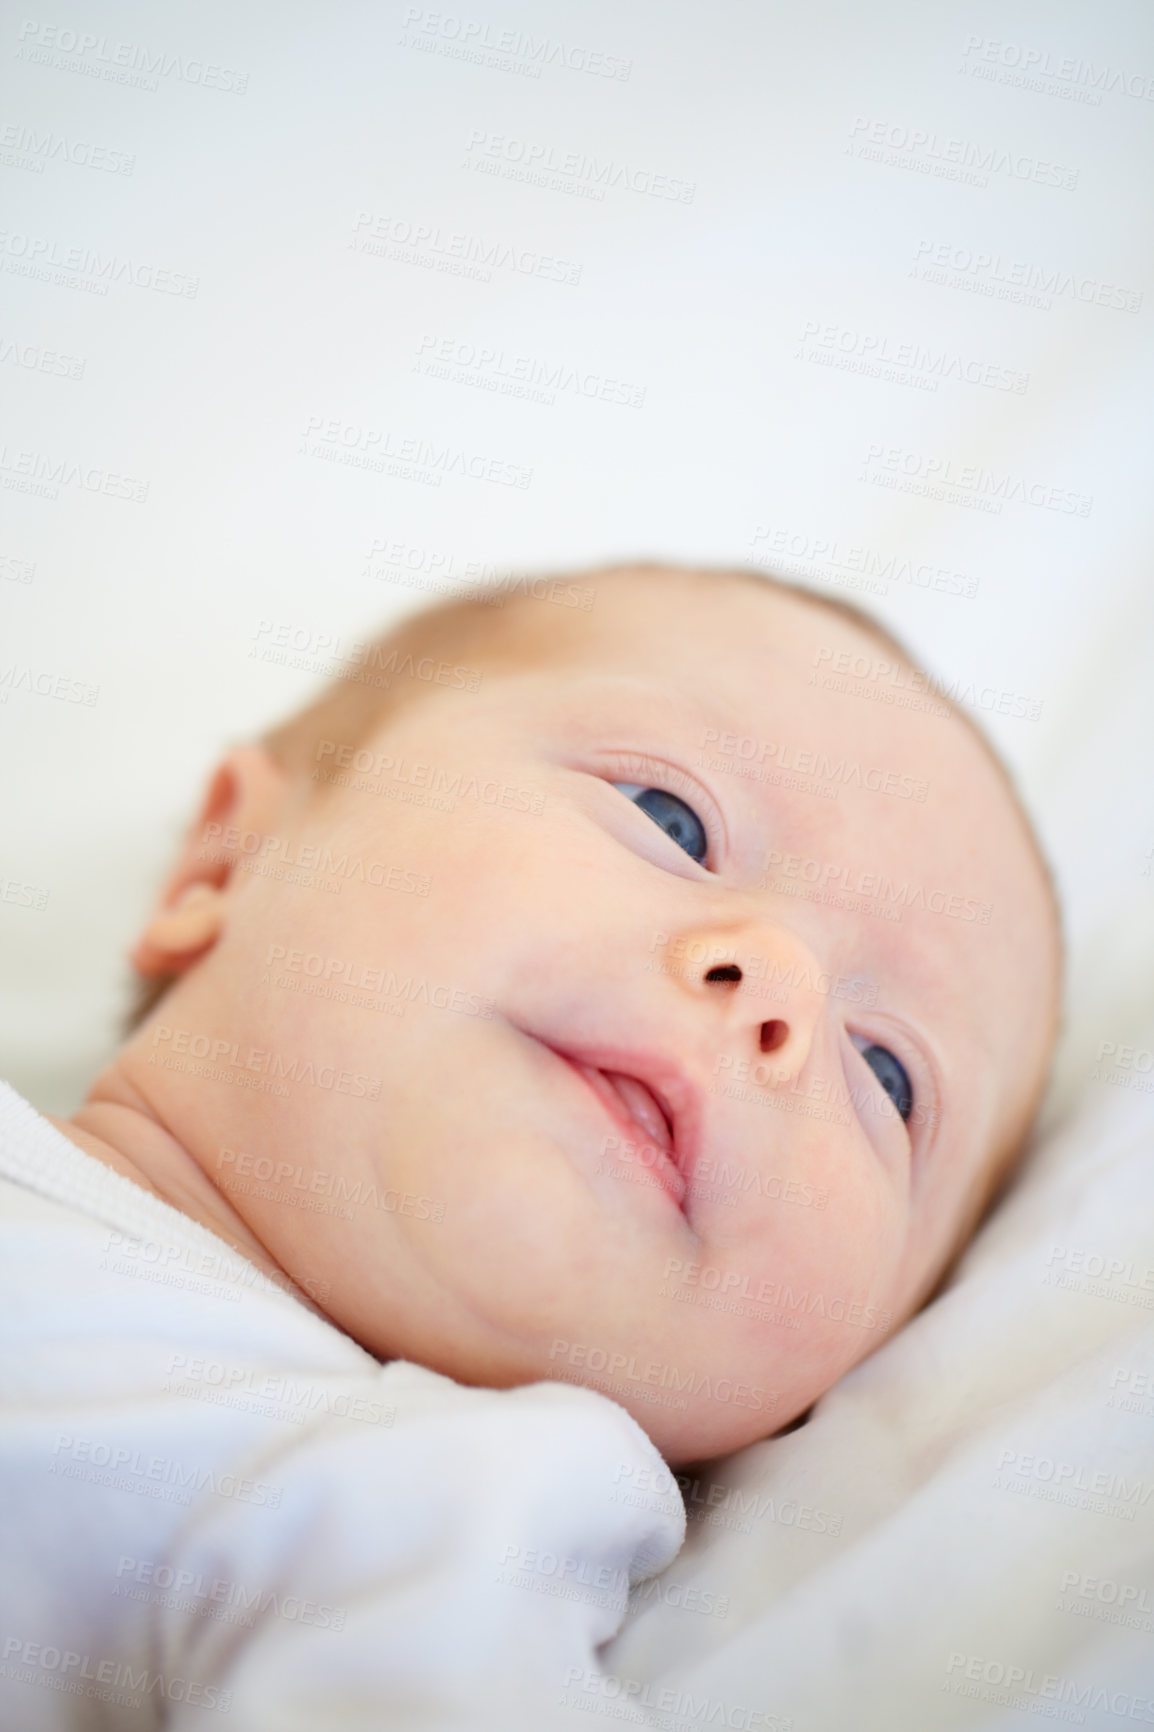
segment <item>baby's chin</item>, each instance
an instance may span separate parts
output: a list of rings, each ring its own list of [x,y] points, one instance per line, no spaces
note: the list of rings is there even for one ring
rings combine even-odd
[[[824,1390],[824,1386],[810,1394],[755,1409],[726,1408],[720,1403],[703,1403],[683,1415],[656,1409],[644,1402],[619,1401],[644,1429],[670,1467],[678,1468],[723,1457],[756,1443],[766,1441],[795,1428],[811,1411]]]
[[[868,1331],[854,1329],[855,1340],[846,1339],[847,1332],[815,1331],[811,1337],[790,1331],[791,1341],[777,1343],[773,1355],[743,1360],[730,1344],[718,1343],[717,1353],[700,1352],[692,1369],[682,1355],[677,1377],[664,1378],[659,1371],[679,1359],[677,1343],[664,1338],[619,1354],[617,1365],[610,1354],[603,1369],[573,1368],[554,1355],[542,1369],[543,1380],[575,1383],[605,1395],[626,1409],[651,1438],[668,1463],[678,1465],[720,1457],[793,1429],[829,1389],[892,1333],[888,1313],[878,1312],[878,1328]],[[719,1364],[727,1368],[722,1373],[710,1368]]]

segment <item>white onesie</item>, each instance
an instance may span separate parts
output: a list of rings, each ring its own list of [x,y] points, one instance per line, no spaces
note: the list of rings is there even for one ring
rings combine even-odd
[[[685,1538],[682,1500],[657,1450],[625,1410],[593,1391],[550,1382],[502,1392],[469,1388],[407,1361],[382,1364],[201,1226],[78,1149],[0,1082],[0,1724],[14,1732],[234,1727],[239,1732],[358,1732],[362,1729],[588,1727],[596,1649],[620,1629],[631,1584],[667,1566]]]

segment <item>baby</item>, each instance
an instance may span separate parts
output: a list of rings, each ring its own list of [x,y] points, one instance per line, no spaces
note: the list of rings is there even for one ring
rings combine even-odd
[[[71,1119],[53,1121],[58,1137],[20,1103],[9,1106],[2,1169],[22,1203],[21,1243],[51,1228],[59,1251],[52,1324],[30,1323],[30,1341],[67,1338],[53,1432],[58,1496],[162,1398],[177,1409],[164,1459],[211,1455],[223,1426],[254,1484],[296,1483],[255,1426],[252,1365],[310,1378],[317,1401],[290,1442],[316,1454],[329,1499],[355,1480],[368,1529],[408,1415],[424,1415],[410,1472],[442,1445],[431,1413],[520,1414],[527,1438],[513,1477],[532,1478],[534,1454],[571,1449],[612,1417],[608,1478],[655,1482],[663,1461],[676,1468],[772,1436],[800,1416],[933,1293],[1020,1148],[1040,1097],[1056,1029],[1061,945],[1048,871],[1004,769],[966,715],[936,695],[899,645],[856,610],[749,572],[634,565],[517,594],[477,593],[408,617],[374,646],[362,646],[346,677],[259,743],[227,755],[137,944],[135,970],[149,982],[143,1014]],[[193,1614],[162,1616],[142,1499],[108,1497],[100,1569],[86,1565],[76,1607],[108,1600],[87,1647],[118,1655],[133,1582],[185,1662]],[[286,1538],[291,1521],[245,1552],[245,1568],[303,1580],[319,1605],[339,1591],[337,1502],[301,1500],[330,1546]],[[598,1540],[577,1488],[569,1544],[636,1579],[674,1554],[681,1533],[666,1526]],[[83,1411],[99,1379],[113,1263],[136,1305],[116,1348],[134,1375],[109,1433]],[[201,1689],[223,1688],[263,1727],[244,1661],[198,1624]],[[196,1553],[216,1565],[254,1510],[240,1495],[216,1501]],[[21,1725],[73,1725],[52,1691],[23,1690]],[[341,1376],[362,1380],[360,1399],[391,1416],[382,1429],[334,1404]],[[268,1726],[308,1726],[307,1687]],[[326,1480],[323,1439],[340,1430],[345,1466]],[[99,1527],[90,1486],[67,1531]],[[76,1223],[104,1224],[98,1268]],[[211,1280],[193,1279],[187,1246],[211,1261]],[[183,1247],[148,1269],[150,1242]],[[453,1620],[444,1591],[423,1614]],[[353,1706],[315,1724],[358,1725]],[[278,1655],[307,1632],[284,1625]]]

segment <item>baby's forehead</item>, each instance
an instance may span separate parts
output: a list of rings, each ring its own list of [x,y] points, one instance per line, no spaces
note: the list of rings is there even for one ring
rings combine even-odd
[[[879,632],[815,598],[775,586],[749,574],[674,572],[656,577],[644,572],[615,574],[593,591],[593,603],[586,614],[538,621],[533,642],[524,644],[524,666],[550,666],[577,682],[598,677],[647,680],[676,690],[686,722],[706,721],[744,759],[770,758],[785,739],[799,751],[826,751],[849,739],[878,757],[943,767],[948,760],[997,787],[1000,775],[990,755],[947,703],[927,692],[925,679]]]

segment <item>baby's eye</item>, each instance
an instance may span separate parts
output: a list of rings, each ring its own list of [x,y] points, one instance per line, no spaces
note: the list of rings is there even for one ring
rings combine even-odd
[[[612,785],[634,800],[636,805],[665,830],[666,834],[698,863],[703,865],[708,849],[708,834],[703,824],[691,807],[678,796],[657,788],[626,782],[614,782]]]
[[[908,1121],[913,1107],[913,1089],[906,1069],[891,1051],[860,1036],[850,1035],[851,1040],[872,1070],[903,1122]]]

